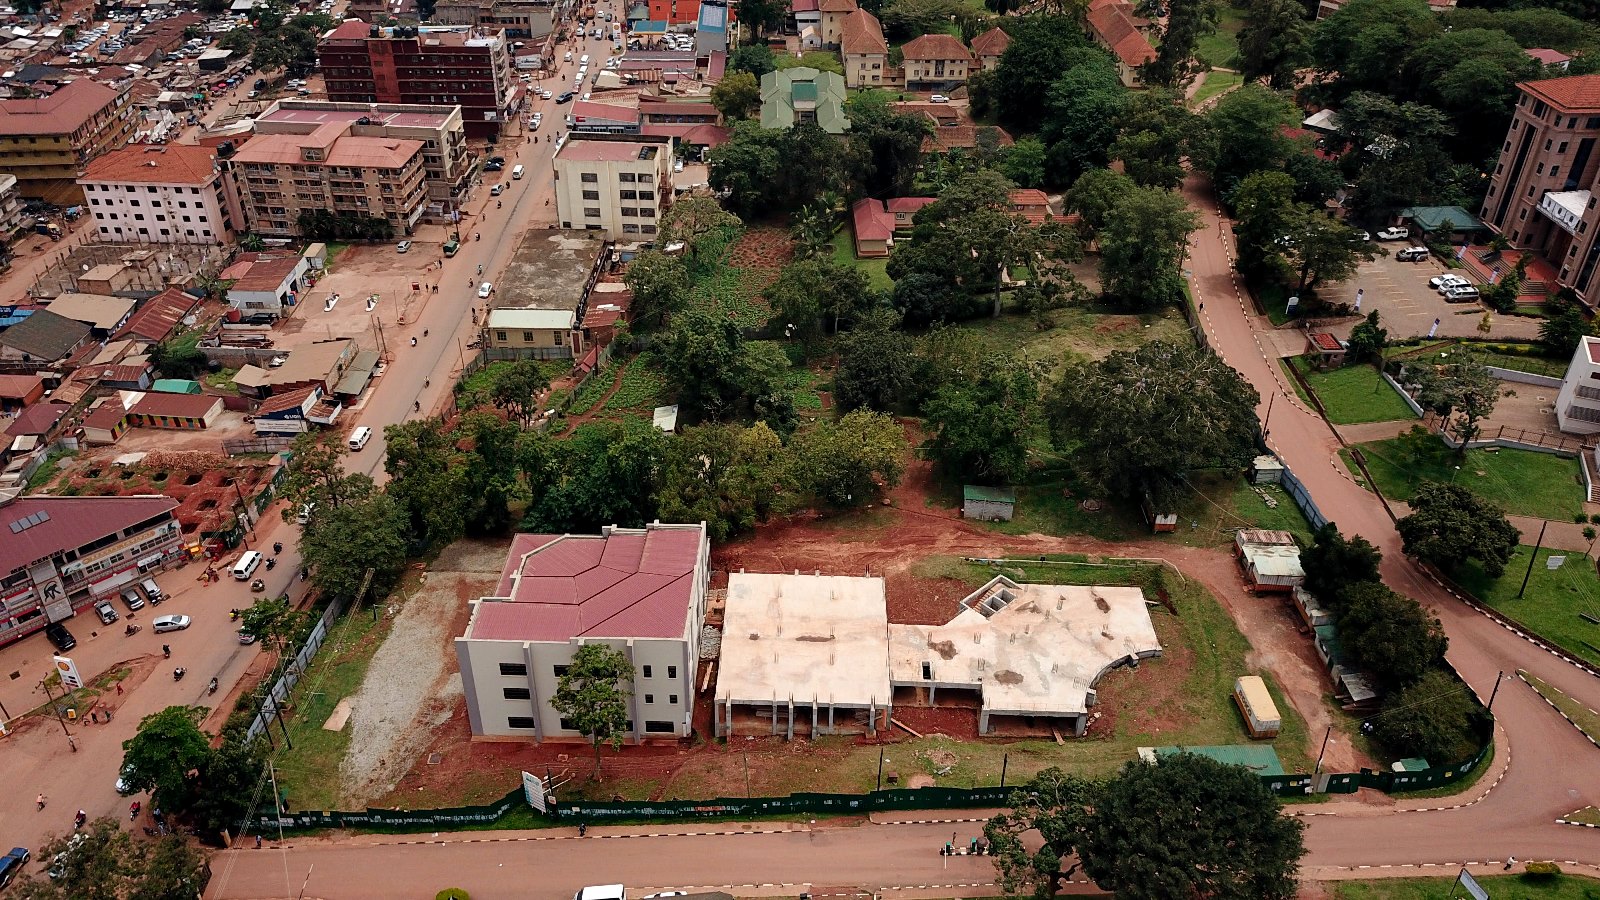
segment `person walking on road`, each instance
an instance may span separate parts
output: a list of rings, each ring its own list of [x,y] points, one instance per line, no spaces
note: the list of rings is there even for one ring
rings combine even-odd
[[[42,811],[46,804],[46,797],[41,792],[36,798],[37,809]]]
[[[1513,855],[1508,857],[1504,865],[1503,869],[1507,871],[1511,870],[1516,863],[1516,859]]]

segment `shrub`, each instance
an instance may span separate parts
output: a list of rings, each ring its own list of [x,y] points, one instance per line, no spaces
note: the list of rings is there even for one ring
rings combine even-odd
[[[1558,864],[1550,861],[1533,861],[1526,864],[1523,879],[1530,881],[1541,882],[1551,880],[1561,875],[1562,871]]]
[[[457,888],[449,888],[436,893],[435,900],[470,900],[469,894],[464,890]]]

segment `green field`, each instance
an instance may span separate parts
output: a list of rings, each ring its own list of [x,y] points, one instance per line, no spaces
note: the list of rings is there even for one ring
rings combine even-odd
[[[1519,674],[1539,693],[1573,721],[1577,728],[1593,741],[1600,742],[1600,714],[1535,676],[1519,670]]]
[[[1344,425],[1418,418],[1396,390],[1383,380],[1375,368],[1368,365],[1351,365],[1327,371],[1319,371],[1311,367],[1305,357],[1295,357],[1284,362],[1300,372],[1320,400],[1331,422],[1337,425]],[[1298,382],[1291,377],[1297,391],[1304,394]]]
[[[1204,62],[1214,67],[1231,67],[1235,65],[1234,58],[1238,50],[1237,36],[1245,21],[1245,11],[1228,4],[1222,4],[1219,9],[1219,16],[1216,30],[1200,38],[1196,50],[1196,55]]]
[[[1181,344],[1193,343],[1187,322],[1178,307],[1167,307],[1148,313],[1132,315],[1081,307],[1068,307],[1053,312],[1054,327],[1040,330],[1029,316],[1010,312],[1009,304],[1000,318],[983,317],[961,323],[958,327],[982,333],[995,351],[1021,350],[1028,358],[1055,364],[1101,358],[1116,350],[1132,350],[1154,341]]]
[[[1559,378],[1564,376],[1570,360],[1552,357],[1545,354],[1541,345],[1522,343],[1492,343],[1437,341],[1411,347],[1396,347],[1385,350],[1386,359],[1425,359],[1430,362],[1446,362],[1451,354],[1465,351],[1485,365]]]
[[[1403,437],[1354,445],[1362,450],[1379,493],[1392,500],[1408,501],[1423,480],[1461,484],[1510,513],[1568,522],[1583,509],[1584,495],[1578,461],[1535,451],[1500,449],[1471,449],[1462,458],[1436,438],[1431,442],[1430,450],[1419,459],[1408,458]],[[1347,449],[1340,452],[1349,461]],[[1353,465],[1352,472],[1361,477]]]
[[[1213,70],[1205,75],[1205,80],[1195,92],[1189,102],[1191,106],[1197,107],[1213,97],[1243,84],[1243,76],[1234,72],[1218,70]]]
[[[876,290],[891,290],[895,282],[887,275],[887,258],[857,258],[854,251],[853,233],[849,227],[843,227],[835,236],[832,243],[834,260],[838,265],[854,266],[863,270],[868,276],[871,287]]]
[[[1476,879],[1489,895],[1497,900],[1592,900],[1600,896],[1600,880],[1571,875],[1547,879],[1529,878],[1522,875],[1502,875],[1498,876],[1477,876]],[[1452,878],[1421,878],[1334,882],[1326,884],[1334,897],[1344,900],[1444,900],[1467,897],[1466,893],[1458,888],[1452,889],[1456,880]]]
[[[1523,597],[1518,599],[1517,594],[1527,570],[1531,547],[1520,546],[1499,579],[1488,579],[1476,562],[1468,562],[1454,573],[1455,580],[1485,604],[1576,656],[1594,664],[1600,664],[1600,627],[1583,619],[1581,614],[1600,618],[1600,579],[1591,558],[1582,554],[1546,548],[1540,550]],[[1566,556],[1565,564],[1553,571],[1547,568],[1547,560],[1551,555]]]

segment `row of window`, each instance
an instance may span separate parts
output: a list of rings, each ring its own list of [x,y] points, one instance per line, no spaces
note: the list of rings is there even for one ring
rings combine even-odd
[[[498,666],[500,676],[527,676],[528,672],[526,664],[501,662]],[[554,665],[553,670],[555,676],[559,678],[566,673],[568,667],[564,665]],[[642,678],[653,678],[653,665],[643,665],[642,670]],[[674,679],[678,677],[678,667],[670,664],[667,668],[667,677]],[[520,699],[513,698],[508,694],[507,699]]]
[[[91,183],[82,185],[87,193],[121,191],[129,193],[136,193],[139,189],[140,185],[95,184]],[[180,194],[186,190],[192,195],[199,195],[202,191],[198,188],[185,188],[181,187],[171,188],[164,187],[159,190],[169,190],[174,193]],[[153,194],[158,194],[158,186],[144,185],[146,193]],[[134,205],[138,205],[138,201],[132,201]]]
[[[622,217],[652,219],[656,218],[656,209],[649,207],[619,207],[619,213]],[[603,212],[597,207],[584,207],[584,214],[585,218],[601,218]]]
[[[642,173],[622,172],[618,174],[618,181],[623,183],[654,184],[654,175],[650,173]],[[581,172],[580,181],[584,183],[598,183],[598,174],[593,172]]]
[[[198,236],[194,229],[185,229],[184,236],[191,238],[199,237],[210,238],[214,235],[209,229],[204,229]],[[112,235],[112,228],[102,225],[99,229],[101,235]],[[148,228],[138,228],[137,232],[139,236],[149,237],[150,233]],[[171,237],[171,230],[162,227],[159,231],[161,237]],[[115,230],[117,236],[123,236],[123,229],[119,226]]]
[[[641,200],[654,201],[656,197],[654,190],[619,190],[619,199],[633,201]],[[599,190],[582,190],[582,198],[586,200],[600,200]]]
[[[534,717],[518,716],[507,717],[507,726],[512,729],[533,730],[537,727]],[[672,722],[659,720],[646,720],[644,732],[651,733],[674,733],[675,729]],[[564,718],[559,721],[562,729],[570,731],[580,731],[576,723],[569,719]],[[627,730],[631,731],[634,724],[630,721],[627,725]]]
[[[98,206],[102,205],[109,206],[117,205],[121,201],[106,199],[103,205],[99,197],[90,197],[90,206]],[[141,201],[134,199],[125,201],[131,207],[137,207],[141,206]],[[190,208],[187,201],[177,201],[177,207],[181,209],[186,209]],[[161,208],[161,201],[151,201],[150,206],[153,208]],[[193,208],[198,209],[204,208],[204,204],[197,202]]]
[[[107,212],[105,213],[96,213],[96,217],[102,217],[111,221],[119,220],[119,214],[115,212]],[[155,214],[154,221],[164,223],[168,221],[167,215],[161,214]],[[131,214],[132,221],[145,221],[145,215],[140,213]],[[204,215],[196,217],[199,223],[208,225],[208,218]],[[184,214],[181,218],[182,222],[187,223],[191,222],[191,216]]]

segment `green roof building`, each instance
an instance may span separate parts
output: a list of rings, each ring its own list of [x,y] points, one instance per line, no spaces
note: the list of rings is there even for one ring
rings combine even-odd
[[[807,67],[796,67],[768,73],[761,78],[761,126],[770,129],[784,129],[803,122],[813,122],[830,134],[844,134],[851,125],[844,113],[846,91],[844,78],[840,75]]]

